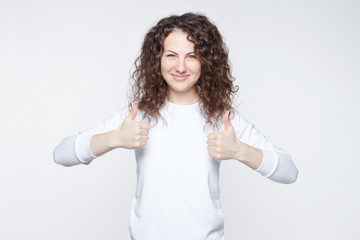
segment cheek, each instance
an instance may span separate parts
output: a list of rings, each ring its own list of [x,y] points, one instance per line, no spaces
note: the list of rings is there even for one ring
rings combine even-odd
[[[171,69],[171,64],[170,66],[169,62],[161,60],[161,66],[160,70],[161,68],[161,73],[163,74],[167,72]]]
[[[201,64],[199,63],[197,63],[193,65],[192,68],[192,72],[195,74],[199,75],[201,72]]]

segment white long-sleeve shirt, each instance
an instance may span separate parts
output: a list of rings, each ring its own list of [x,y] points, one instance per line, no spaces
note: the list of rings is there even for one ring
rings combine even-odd
[[[224,240],[224,220],[220,203],[219,172],[221,160],[217,160],[209,156],[207,150],[207,135],[215,129],[205,125],[205,120],[200,111],[200,104],[178,105],[167,101],[165,107],[159,112],[166,120],[166,124],[161,120],[149,129],[149,139],[146,146],[135,150],[135,155],[137,163],[137,186],[130,212],[130,225],[127,233],[126,240],[184,240]],[[263,151],[263,160],[261,166],[255,170],[264,176],[274,181],[282,183],[292,183],[296,181],[298,171],[289,154],[282,149],[273,145],[271,141],[260,132],[236,110],[232,110],[233,117],[231,123],[239,140]],[[78,164],[88,164],[97,157],[92,154],[89,149],[89,144],[91,136],[113,130],[119,127],[130,111],[126,108],[104,119],[91,128],[86,129],[61,141],[54,151],[54,162],[66,166],[72,166]],[[142,121],[142,114],[140,110],[135,121]],[[220,125],[219,133],[224,130],[224,126]]]

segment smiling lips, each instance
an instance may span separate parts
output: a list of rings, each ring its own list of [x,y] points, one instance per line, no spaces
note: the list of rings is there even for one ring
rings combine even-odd
[[[190,75],[179,75],[171,74],[174,79],[178,81],[183,81],[187,79]]]

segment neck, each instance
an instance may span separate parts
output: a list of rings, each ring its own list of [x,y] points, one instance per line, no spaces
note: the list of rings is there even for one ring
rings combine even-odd
[[[170,102],[181,105],[188,105],[193,104],[200,101],[200,99],[199,95],[195,92],[191,93],[192,94],[186,93],[177,93],[175,94],[170,92],[167,98]]]

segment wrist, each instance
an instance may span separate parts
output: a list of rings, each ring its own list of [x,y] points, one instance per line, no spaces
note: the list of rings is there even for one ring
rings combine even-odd
[[[263,159],[263,153],[261,149],[255,148],[247,144],[240,142],[238,142],[238,146],[239,152],[238,150],[236,159],[237,160],[248,166],[254,170],[260,167],[261,164]]]
[[[109,134],[108,138],[108,146],[110,149],[114,149],[122,147],[121,146],[121,140],[120,135],[117,130],[114,130],[107,133]]]
[[[236,142],[236,148],[235,148],[236,150],[234,159],[239,160],[237,161],[244,162],[246,158],[246,156],[248,154],[244,153],[248,150],[245,148],[247,148],[246,144],[243,143],[238,140]]]

